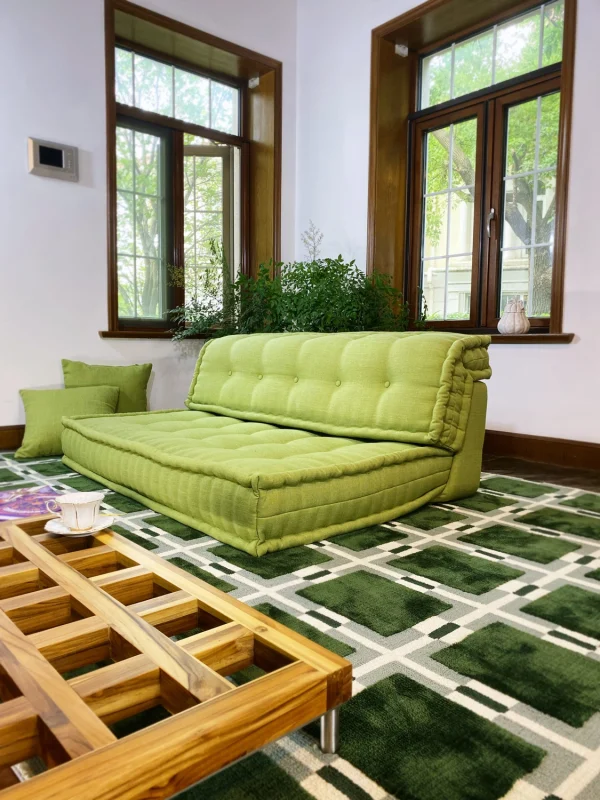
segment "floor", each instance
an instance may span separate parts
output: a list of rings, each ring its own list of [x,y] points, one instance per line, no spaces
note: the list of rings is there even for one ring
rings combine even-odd
[[[487,463],[479,493],[465,500],[430,506],[387,524],[255,559],[111,491],[105,495],[105,510],[118,516],[114,530],[351,660],[354,668],[354,697],[341,711],[341,744],[338,756],[320,754],[312,727],[289,736],[179,796],[183,800],[431,800],[598,800],[600,796],[600,494],[596,486],[565,471],[548,471],[530,464]],[[11,454],[0,454],[0,514],[2,491],[14,493],[13,506],[30,493],[98,488],[97,483],[71,472],[56,458],[16,464]],[[114,732],[122,736],[153,719],[151,714]],[[261,672],[253,667],[235,680],[255,679]]]

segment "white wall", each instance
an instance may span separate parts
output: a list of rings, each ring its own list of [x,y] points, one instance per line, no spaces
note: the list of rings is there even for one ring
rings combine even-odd
[[[168,341],[99,339],[98,331],[106,328],[106,237],[103,0],[0,0],[0,95],[4,119],[0,129],[0,426],[24,421],[18,388],[61,385],[60,358],[67,357],[98,363],[154,362],[150,399],[152,408],[180,406],[187,391],[198,345],[181,352]],[[311,218],[325,232],[324,253],[351,256],[364,266],[366,245],[370,58],[371,28],[409,9],[411,0],[298,0],[297,30],[295,0],[144,0],[147,7],[284,61],[282,242],[284,259],[303,253],[299,237]],[[579,0],[564,328],[577,334],[576,343],[562,346],[492,346],[493,378],[491,382],[488,428],[600,442],[600,417],[597,398],[600,393],[600,269],[596,194],[600,181],[600,160],[594,156],[600,121],[600,106],[596,101],[600,58],[595,35],[600,28],[599,0]],[[27,175],[26,140],[29,135],[78,145],[81,153],[81,183],[74,185]]]
[[[103,0],[0,0],[0,100],[2,111],[0,135],[0,427],[25,420],[18,393],[19,388],[61,386],[61,357],[91,362],[121,364],[150,361],[155,365],[149,399],[152,408],[179,407],[184,401],[192,374],[199,343],[180,350],[169,341],[100,339],[97,332],[107,328],[106,285],[107,263],[106,237],[104,24]],[[294,244],[295,166],[295,92],[296,0],[149,0],[141,4],[192,25],[278,59],[284,62],[282,245],[284,257],[292,257]],[[26,143],[28,135],[79,146],[81,182],[74,184],[28,175]]]
[[[600,0],[579,0],[567,250],[564,330],[578,334],[572,345],[497,345],[490,348],[494,375],[489,384],[490,396],[487,428],[586,441],[600,442],[600,252],[597,191],[600,184],[600,160],[596,155],[600,116],[598,99]],[[370,61],[371,29],[417,4],[408,0],[298,0],[297,223],[297,254],[304,252],[299,238],[311,218],[324,233],[324,254],[343,254],[365,264],[368,172]]]

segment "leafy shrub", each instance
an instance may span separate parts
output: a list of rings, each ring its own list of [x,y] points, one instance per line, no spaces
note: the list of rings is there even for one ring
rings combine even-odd
[[[208,334],[219,336],[237,333],[308,331],[323,332],[378,330],[408,330],[410,309],[401,292],[393,287],[389,276],[378,273],[366,276],[353,261],[347,262],[340,256],[335,259],[326,258],[307,262],[261,265],[256,277],[241,276],[234,282],[228,279],[229,269],[223,268],[223,281],[217,284],[207,277],[193,298],[172,313],[172,319],[179,325],[174,334],[175,339]],[[425,319],[423,314],[417,323],[417,327],[423,327]]]

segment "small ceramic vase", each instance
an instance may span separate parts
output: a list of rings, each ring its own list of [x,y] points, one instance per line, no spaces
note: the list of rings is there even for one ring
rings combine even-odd
[[[503,314],[498,324],[498,329],[500,333],[504,335],[517,334],[523,334],[528,332],[530,328],[530,323],[526,314],[523,301],[514,298],[508,301]]]

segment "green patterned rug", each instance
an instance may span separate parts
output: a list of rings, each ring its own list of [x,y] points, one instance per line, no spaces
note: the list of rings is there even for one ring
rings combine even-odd
[[[600,788],[600,494],[486,474],[477,495],[455,504],[433,505],[391,523],[255,559],[113,492],[106,492],[105,508],[121,517],[114,530],[347,658],[354,664],[354,698],[342,709],[340,754],[322,756],[316,742],[316,725],[284,739],[179,796],[184,800],[390,800],[574,800],[599,800]],[[42,487],[61,491],[100,488],[92,481],[69,471],[58,458],[16,463],[11,453],[0,453],[0,490]],[[140,720],[124,720],[116,735],[127,735]],[[143,718],[146,725],[166,713],[160,707]]]

